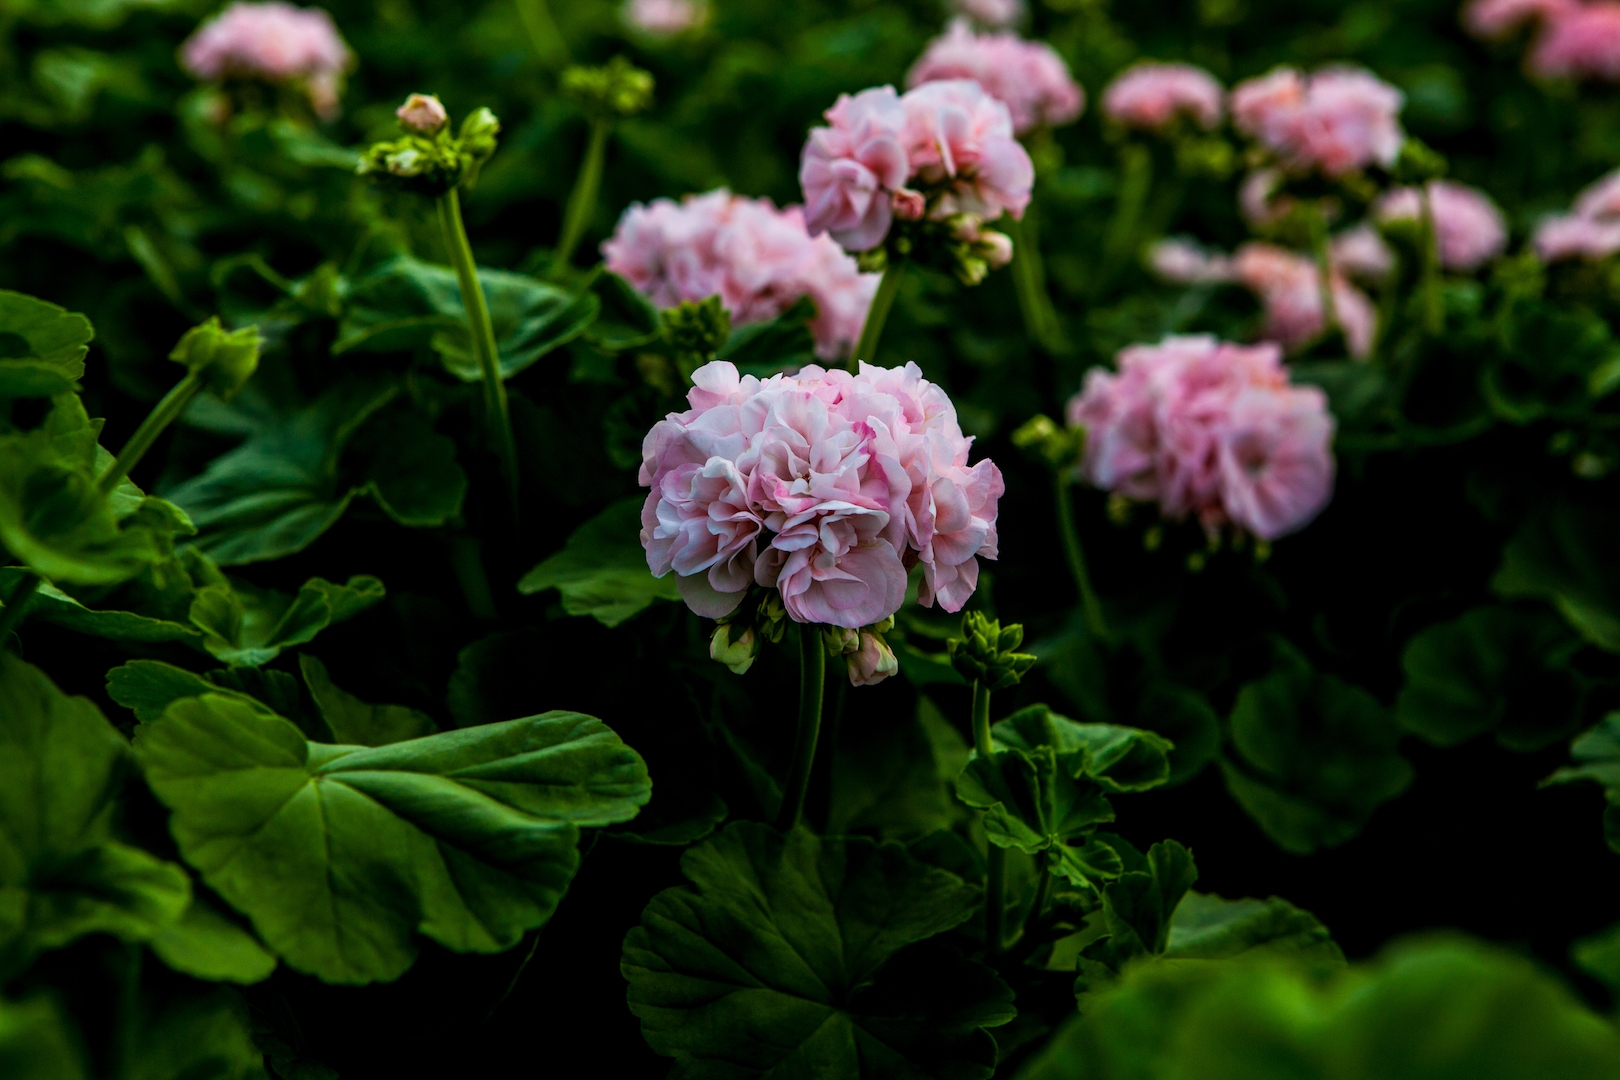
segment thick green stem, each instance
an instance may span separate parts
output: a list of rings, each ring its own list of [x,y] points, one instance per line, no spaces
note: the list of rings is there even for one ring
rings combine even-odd
[[[467,317],[470,334],[484,383],[486,423],[498,457],[514,520],[518,512],[519,475],[516,449],[492,323],[461,214],[458,192],[454,188],[439,200],[439,210],[447,248],[456,274]]]
[[[981,682],[976,681],[973,685],[972,712],[972,729],[975,750],[980,757],[987,758],[994,752],[990,718],[990,692]]]
[[[99,487],[104,494],[110,494],[135,467],[170,424],[180,417],[191,401],[205,384],[201,373],[188,373],[156,406],[136,431],[106,474],[100,478]]]
[[[1151,150],[1134,142],[1121,147],[1121,171],[1120,188],[1112,221],[1105,239],[1102,262],[1093,292],[1101,293],[1108,287],[1131,255],[1142,213],[1153,184],[1153,166]]]
[[[892,258],[883,272],[878,289],[868,313],[859,339],[850,360],[850,368],[857,371],[860,361],[875,364],[878,344],[888,316],[897,296],[904,271],[904,260]]]
[[[3,648],[13,632],[19,629],[43,581],[37,574],[28,571],[6,599],[4,609],[0,613],[0,648]]]
[[[517,11],[535,51],[547,66],[560,67],[571,61],[571,55],[545,0],[515,0]]]
[[[1071,479],[1063,470],[1055,473],[1055,499],[1058,522],[1067,560],[1081,600],[1084,618],[1092,635],[1099,640],[1107,640],[1108,632],[1100,600],[1093,587],[1075,521],[1070,492]]]
[[[1339,323],[1332,286],[1332,263],[1327,220],[1319,203],[1311,203],[1308,214],[1311,243],[1317,271],[1321,307],[1323,314],[1322,334],[1326,334],[1339,327]]]
[[[1440,262],[1437,231],[1435,227],[1430,186],[1425,184],[1420,190],[1420,217],[1422,254],[1421,271],[1421,293],[1424,317],[1424,330],[1431,335],[1438,335],[1444,331],[1445,316],[1440,275]]]
[[[819,627],[804,624],[799,626],[800,680],[799,707],[795,747],[776,827],[785,834],[798,826],[801,819],[821,726],[826,656]]]
[[[591,129],[586,151],[566,208],[562,233],[553,255],[552,274],[556,276],[564,272],[570,264],[574,251],[594,215],[604,169],[607,144],[611,129],[611,121],[596,119],[591,121]]]
[[[989,842],[986,861],[985,926],[986,956],[993,959],[1001,952],[1004,927],[1005,886],[1006,872],[1006,850]],[[988,759],[994,751],[990,720],[990,690],[981,682],[975,681],[973,685],[972,712],[972,727],[975,750],[979,757]]]
[[[1032,211],[1026,211],[1025,219],[1018,221],[1009,216],[997,224],[1013,240],[1014,254],[1011,269],[1020,306],[1030,337],[1048,351],[1060,351],[1063,345],[1062,328],[1047,289],[1036,224]]]

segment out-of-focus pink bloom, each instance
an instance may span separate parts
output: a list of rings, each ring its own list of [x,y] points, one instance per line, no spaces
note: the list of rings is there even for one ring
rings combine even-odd
[[[1016,134],[1021,135],[1040,127],[1056,127],[1075,121],[1084,107],[1084,95],[1060,56],[1046,43],[1026,41],[1011,33],[975,34],[966,20],[958,19],[952,22],[945,35],[934,40],[908,74],[907,85],[913,88],[934,81],[969,79],[978,82],[988,94],[1008,107]]]
[[[912,170],[903,139],[908,118],[893,87],[880,87],[841,97],[825,114],[830,126],[812,129],[801,158],[800,180],[806,197],[805,219],[812,235],[829,234],[848,251],[860,252],[881,244],[892,222],[892,195],[903,188]]]
[[[1394,253],[1380,234],[1370,225],[1362,224],[1339,234],[1333,238],[1330,247],[1330,259],[1334,268],[1347,277],[1375,282],[1383,281],[1394,269]]]
[[[1252,242],[1240,247],[1233,262],[1238,280],[1258,296],[1266,312],[1263,336],[1291,350],[1305,344],[1323,333],[1325,323],[1319,277],[1314,260],[1268,243]],[[1372,301],[1335,271],[1330,282],[1336,317],[1352,357],[1363,358],[1369,356],[1376,336],[1377,316]]]
[[[1620,3],[1615,0],[1588,0],[1549,14],[1526,59],[1527,68],[1539,78],[1599,79],[1609,81],[1620,81]]]
[[[237,2],[201,25],[181,47],[181,61],[186,70],[199,79],[251,78],[274,82],[302,82],[317,113],[326,118],[337,113],[339,80],[353,63],[353,56],[326,11],[315,8],[300,8],[280,0],[259,3]]]
[[[1008,212],[1020,219],[1030,200],[1035,175],[1030,157],[1015,138],[1009,109],[972,80],[959,79],[926,83],[910,91],[900,100],[906,118],[905,147],[913,175],[930,185],[947,185],[951,196],[949,211],[971,213],[989,222]]]
[[[396,110],[396,115],[405,128],[415,133],[427,135],[435,134],[448,123],[448,114],[442,103],[436,96],[413,93],[407,99],[405,103]]]
[[[1018,23],[1025,14],[1025,0],[953,0],[952,6],[955,12],[973,20],[981,25],[995,29],[1008,28]]]
[[[1214,130],[1222,121],[1224,90],[1206,70],[1186,64],[1146,61],[1135,65],[1117,77],[1104,91],[1103,110],[1108,117],[1125,126],[1150,130],[1162,129],[1179,115],[1187,115],[1205,130]]]
[[[640,481],[651,490],[644,508],[642,539],[654,575],[676,571],[683,597],[698,614],[719,618],[735,609],[750,583],[779,590],[788,615],[797,621],[856,629],[877,623],[897,611],[904,598],[908,565],[924,566],[920,602],[957,612],[976,588],[979,557],[996,558],[996,506],[1004,488],[999,471],[989,460],[967,465],[972,440],[962,434],[948,397],[915,368],[885,369],[862,364],[860,374],[809,366],[794,376],[742,377],[731,363],[716,361],[695,371],[688,412],[668,415],[645,438]]]
[[[848,669],[851,685],[856,686],[874,685],[897,673],[899,669],[897,658],[881,636],[863,630],[859,636],[859,646],[857,651],[848,656]]]
[[[1473,0],[1463,8],[1461,17],[1463,25],[1474,36],[1489,40],[1499,39],[1508,36],[1529,23],[1539,22],[1558,16],[1577,4],[1578,0]]]
[[[1236,280],[1231,258],[1222,253],[1208,250],[1189,238],[1176,237],[1159,241],[1149,250],[1148,263],[1154,274],[1164,280],[1176,284],[1191,285],[1225,283]]]
[[[811,327],[820,357],[834,360],[847,354],[858,338],[877,286],[878,274],[861,274],[855,263],[830,237],[809,237],[799,207],[778,210],[767,200],[749,200],[722,190],[688,198],[678,204],[668,199],[630,206],[602,250],[608,269],[620,275],[661,308],[718,295],[738,325],[774,319],[803,296],[810,296],[818,310]]]
[[[1532,242],[1540,258],[1547,263],[1575,258],[1599,260],[1620,252],[1620,170],[1615,170],[1587,187],[1576,197],[1571,214],[1546,219],[1536,229]]]
[[[1376,164],[1390,167],[1397,157],[1405,137],[1398,118],[1404,95],[1363,69],[1330,66],[1306,78],[1293,69],[1281,68],[1235,87],[1229,104],[1236,125],[1275,153],[1291,170],[1317,169],[1330,176],[1339,176]]]
[[[627,0],[622,10],[623,22],[634,29],[656,37],[665,37],[679,34],[702,24],[707,16],[707,4],[701,0]]]
[[[1097,369],[1088,374],[1083,391],[1068,403],[1069,422],[1086,430],[1086,447],[1079,472],[1092,484],[1135,500],[1157,502],[1167,518],[1195,518],[1212,531],[1230,523],[1268,541],[1305,527],[1331,498],[1334,470],[1331,446],[1334,424],[1320,390],[1290,387],[1277,345],[1239,346],[1200,336],[1167,338],[1157,346],[1133,346],[1119,354],[1117,374]]]
[[[1273,168],[1262,168],[1249,173],[1240,185],[1238,199],[1240,213],[1252,226],[1263,227],[1276,224],[1293,213],[1296,203],[1292,197],[1278,194],[1285,178],[1280,170]]]
[[[1599,220],[1620,219],[1620,170],[1614,170],[1580,192],[1573,205],[1573,211],[1576,215]]]
[[[1507,243],[1507,229],[1502,213],[1488,196],[1474,188],[1448,181],[1431,181],[1427,188],[1441,265],[1449,269],[1470,273],[1502,253]],[[1419,188],[1401,187],[1387,192],[1375,206],[1374,214],[1379,221],[1421,220],[1422,200]]]

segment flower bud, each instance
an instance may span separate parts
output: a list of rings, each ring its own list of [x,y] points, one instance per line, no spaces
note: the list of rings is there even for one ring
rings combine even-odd
[[[651,74],[634,66],[622,56],[617,56],[606,65],[598,67],[573,66],[564,71],[561,82],[564,94],[579,102],[591,119],[601,121],[631,116],[644,111],[652,105],[654,80]]]
[[[1085,431],[1081,428],[1061,428],[1054,420],[1040,413],[1011,434],[1014,445],[1040,459],[1053,469],[1059,471],[1074,468],[1085,448]]]
[[[758,655],[759,641],[752,626],[743,627],[733,623],[718,625],[711,639],[711,658],[727,667],[735,674],[741,675],[748,671]]]
[[[412,133],[431,136],[441,131],[448,123],[448,114],[442,103],[436,96],[413,93],[395,113],[404,129]]]
[[[1017,684],[1037,660],[1035,656],[1016,652],[1023,640],[1023,626],[1015,624],[1002,628],[998,620],[992,620],[978,612],[968,612],[964,617],[961,637],[950,639],[947,644],[953,667],[966,679],[979,682],[989,690],[1000,690]]]
[[[926,211],[926,197],[920,192],[906,188],[902,188],[893,194],[893,205],[894,215],[902,220],[917,221],[922,219]]]
[[[873,685],[897,673],[899,668],[897,659],[885,640],[878,634],[862,630],[859,634],[859,648],[847,658],[851,686]]]
[[[207,322],[186,332],[170,355],[170,359],[187,367],[190,374],[204,376],[207,387],[222,399],[228,400],[235,395],[257,370],[263,341],[256,326],[251,326],[235,331],[225,331],[217,317],[211,317]]]
[[[861,632],[847,628],[824,626],[822,629],[823,639],[828,655],[834,657],[855,654],[861,647]]]
[[[991,269],[999,269],[1008,265],[1013,258],[1014,246],[1011,238],[1004,233],[993,230],[984,230],[980,234],[976,247],[980,252]]]

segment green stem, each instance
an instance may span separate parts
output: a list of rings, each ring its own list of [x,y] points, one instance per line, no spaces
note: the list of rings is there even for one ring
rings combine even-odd
[[[1121,148],[1121,174],[1120,189],[1113,218],[1105,239],[1102,263],[1093,291],[1099,293],[1105,290],[1130,256],[1143,209],[1153,184],[1153,167],[1151,151],[1138,143],[1129,143]]]
[[[1033,933],[1034,929],[1041,923],[1048,901],[1053,874],[1043,866],[1039,871],[1039,879],[1036,893],[1025,923],[1026,929],[1026,934]]]
[[[477,537],[468,532],[456,531],[449,536],[448,541],[450,559],[470,612],[480,620],[493,621],[499,617],[487,573],[483,563],[481,546]]]
[[[170,424],[181,416],[191,401],[204,385],[203,375],[192,372],[175,385],[150,413],[127,443],[109,470],[99,481],[100,491],[109,495],[135,467]]]
[[[43,582],[40,576],[28,571],[6,599],[4,609],[0,611],[0,648],[4,647],[11,634],[19,629],[26,616],[28,610]]]
[[[1445,317],[1440,277],[1440,263],[1437,232],[1435,228],[1430,187],[1426,184],[1420,188],[1420,214],[1422,257],[1421,271],[1422,275],[1421,288],[1425,331],[1431,335],[1443,333]]]
[[[1311,203],[1308,215],[1311,243],[1317,271],[1323,320],[1322,333],[1327,334],[1340,326],[1332,289],[1332,271],[1327,219],[1319,203]]]
[[[439,210],[447,248],[456,274],[467,317],[470,334],[484,383],[487,426],[498,456],[514,519],[518,514],[519,477],[516,448],[493,328],[485,296],[479,282],[476,267],[462,217],[457,190],[452,189],[439,200]]]
[[[589,139],[584,157],[566,208],[563,230],[553,257],[552,274],[557,277],[569,267],[575,249],[594,215],[604,169],[607,143],[612,124],[606,120],[592,119]]]
[[[1065,552],[1082,604],[1083,613],[1088,629],[1097,640],[1107,640],[1108,632],[1100,600],[1093,587],[1075,521],[1070,492],[1070,479],[1064,471],[1055,473],[1056,512]]]
[[[1033,211],[1027,211],[1022,222],[1008,216],[998,225],[1013,240],[1014,254],[1011,268],[1021,311],[1031,338],[1048,351],[1060,351],[1063,345],[1062,329],[1048,292]]]
[[[972,728],[975,750],[980,757],[988,759],[994,750],[990,718],[990,691],[980,681],[975,681],[973,685],[972,712]]]
[[[800,688],[796,743],[777,823],[778,830],[785,833],[794,829],[800,822],[813,764],[821,723],[825,676],[826,658],[819,627],[802,623],[798,628],[800,661]]]
[[[545,0],[515,0],[517,11],[532,45],[542,61],[551,66],[561,66],[571,61],[570,52],[553,17]]]
[[[1006,863],[1006,850],[989,842],[986,861],[985,930],[986,955],[993,960],[1001,951],[1004,926]],[[994,752],[990,721],[990,690],[981,682],[975,681],[973,685],[972,712],[972,728],[976,753],[980,758],[989,759]]]
[[[897,296],[904,271],[904,260],[892,258],[884,271],[864,324],[861,334],[850,360],[851,370],[857,370],[860,362],[875,363],[878,344],[888,316]]]

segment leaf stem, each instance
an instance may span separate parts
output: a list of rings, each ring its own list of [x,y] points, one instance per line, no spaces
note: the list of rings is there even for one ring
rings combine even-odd
[[[885,269],[863,326],[861,334],[850,360],[851,370],[858,370],[859,362],[875,363],[878,344],[891,309],[897,296],[904,270],[904,260],[893,257]]]
[[[800,662],[800,688],[796,743],[777,823],[778,830],[785,833],[797,827],[801,819],[821,725],[825,675],[825,651],[818,626],[802,624],[798,627]]]
[[[1093,587],[1075,521],[1070,491],[1071,481],[1066,472],[1059,470],[1054,473],[1055,502],[1059,527],[1067,560],[1079,594],[1087,627],[1095,638],[1105,641],[1108,637],[1108,631],[1100,600]]]
[[[35,597],[44,581],[40,576],[32,572],[26,572],[6,600],[4,609],[0,611],[0,648],[4,647],[11,634],[20,628]]]
[[[986,913],[985,944],[987,958],[993,959],[1001,952],[1004,920],[1006,861],[1006,850],[987,841],[985,909]],[[990,690],[981,682],[976,680],[973,685],[972,714],[972,726],[975,749],[979,757],[987,759],[994,753],[990,721]]]
[[[1430,185],[1424,184],[1420,189],[1420,217],[1422,254],[1421,275],[1421,290],[1424,318],[1424,330],[1431,335],[1438,335],[1444,330],[1445,316],[1440,277],[1440,263],[1437,232],[1435,226]]]
[[[575,249],[594,215],[604,169],[607,143],[611,130],[611,121],[593,118],[586,152],[566,207],[563,230],[553,257],[551,272],[554,277],[561,275],[569,266]]]
[[[129,440],[106,474],[100,478],[99,487],[104,495],[111,494],[135,467],[167,428],[180,417],[204,384],[203,374],[196,372],[189,372],[154,408]]]
[[[1050,352],[1060,351],[1064,345],[1061,326],[1047,289],[1036,224],[1031,211],[1027,211],[1022,222],[1007,215],[998,225],[1013,240],[1014,254],[1011,266],[1017,297],[1030,337],[1043,348]]]
[[[1327,219],[1319,202],[1311,202],[1307,216],[1313,254],[1316,265],[1321,308],[1323,315],[1322,332],[1324,336],[1340,326],[1332,287],[1332,271]]]
[[[980,681],[975,681],[973,685],[972,714],[972,727],[975,749],[980,757],[988,758],[994,751],[990,720],[990,691]]]
[[[572,60],[567,46],[545,0],[514,0],[521,21],[535,51],[543,62],[551,66],[559,66]]]
[[[515,443],[492,323],[461,214],[458,191],[453,188],[439,199],[440,217],[446,244],[457,278],[467,317],[470,334],[484,383],[486,422],[497,453],[514,520],[518,513],[519,476]]]

